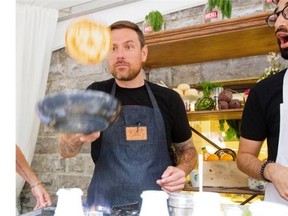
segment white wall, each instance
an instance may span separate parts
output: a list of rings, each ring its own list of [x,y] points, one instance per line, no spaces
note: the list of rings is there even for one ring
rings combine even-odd
[[[160,11],[164,15],[173,12],[205,4],[208,0],[139,0],[139,1],[108,9],[103,11],[99,11],[94,13],[85,15],[87,17],[93,19],[91,20],[99,21],[108,25],[118,20],[129,20],[133,22],[139,22],[143,21],[145,16],[152,10],[156,10]],[[80,18],[73,18],[75,19],[65,20],[58,23],[54,40],[53,51],[65,47],[65,35],[67,27],[74,21]]]

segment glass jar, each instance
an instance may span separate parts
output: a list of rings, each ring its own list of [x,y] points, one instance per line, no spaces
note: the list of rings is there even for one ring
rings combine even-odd
[[[269,11],[273,12],[275,10],[276,6],[276,4],[274,4],[272,0],[263,0],[263,11]]]

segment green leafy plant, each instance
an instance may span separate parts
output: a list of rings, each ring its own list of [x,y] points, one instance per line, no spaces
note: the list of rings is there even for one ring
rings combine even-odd
[[[195,104],[195,111],[197,111],[210,110],[215,109],[216,104],[216,100],[214,99],[212,95],[217,87],[221,87],[221,84],[204,81],[200,83],[201,87],[202,87],[203,95],[201,98],[198,98]]]
[[[222,19],[226,18],[224,17],[231,18],[232,12],[232,0],[208,0],[209,10],[211,11],[217,6],[221,12],[222,14]]]
[[[145,20],[149,21],[149,22],[152,27],[153,31],[160,31],[162,27],[164,20],[162,15],[158,10],[154,10],[154,11],[149,12],[149,14],[145,16]]]
[[[205,81],[203,82],[200,83],[200,84],[202,88],[203,94],[205,96],[210,97],[211,95],[217,87],[221,87],[222,85],[218,83],[214,83]]]
[[[225,132],[225,133],[227,140],[233,140],[231,139],[236,138],[238,141],[240,137],[241,121],[242,120],[219,120],[219,127],[220,131],[221,131]],[[227,123],[228,127],[229,128],[225,131],[225,125],[224,127],[225,122]]]

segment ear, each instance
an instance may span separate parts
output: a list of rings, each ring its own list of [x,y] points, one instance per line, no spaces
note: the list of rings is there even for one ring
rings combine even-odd
[[[142,51],[142,62],[145,62],[147,58],[148,54],[148,46],[146,45],[142,48],[141,53]]]

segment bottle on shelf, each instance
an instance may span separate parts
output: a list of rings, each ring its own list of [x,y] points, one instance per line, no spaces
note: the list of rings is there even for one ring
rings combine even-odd
[[[201,148],[202,153],[203,157],[203,159],[205,162],[210,154],[207,150],[205,146]]]
[[[276,6],[276,4],[274,4],[272,0],[263,0],[263,11],[271,11],[271,12],[275,10]]]

